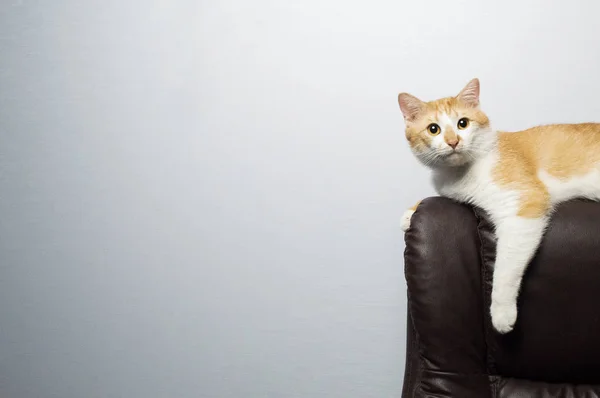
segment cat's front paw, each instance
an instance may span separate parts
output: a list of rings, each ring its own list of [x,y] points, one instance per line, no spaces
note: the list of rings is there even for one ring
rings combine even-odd
[[[410,227],[411,219],[415,211],[411,209],[405,211],[401,219],[401,227],[404,232],[406,232]]]
[[[495,329],[501,334],[505,334],[513,330],[517,317],[517,308],[516,303],[511,303],[507,304],[503,303],[492,302],[490,310],[491,314],[492,323]]]

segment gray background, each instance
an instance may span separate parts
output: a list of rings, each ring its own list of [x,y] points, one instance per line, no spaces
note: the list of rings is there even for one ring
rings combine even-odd
[[[599,120],[598,2],[507,1],[483,4],[479,1],[384,1],[300,0],[158,1],[4,0],[0,4],[0,394],[3,398],[160,397],[228,398],[253,397],[399,397],[404,367],[405,297],[399,217],[415,200],[431,194],[426,171],[411,157],[403,137],[403,126],[395,96],[406,90],[425,99],[454,94],[472,77],[481,78],[483,106],[499,129],[519,129],[539,123]]]

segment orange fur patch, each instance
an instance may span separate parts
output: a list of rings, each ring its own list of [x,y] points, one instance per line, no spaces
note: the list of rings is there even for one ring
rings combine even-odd
[[[419,205],[421,201],[418,201],[416,204],[409,209],[410,210],[416,211],[416,210]]]
[[[444,141],[449,145],[453,144],[457,144],[460,140],[460,138],[456,133],[453,126],[449,125],[446,125],[444,131]]]
[[[498,138],[499,160],[494,170],[493,179],[500,185],[523,192],[519,214],[524,217],[540,217],[546,213],[550,205],[550,198],[545,186],[539,178],[538,173],[542,170],[559,179],[565,179],[586,174],[600,161],[600,124],[590,123],[583,124],[569,124],[540,126],[514,133],[500,133]]]

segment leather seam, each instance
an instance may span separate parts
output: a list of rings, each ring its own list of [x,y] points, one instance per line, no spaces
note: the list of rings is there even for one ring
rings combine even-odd
[[[488,327],[486,325],[488,318],[487,312],[489,307],[487,299],[486,288],[488,276],[486,263],[485,262],[485,255],[486,246],[483,238],[481,234],[481,222],[482,218],[477,210],[474,206],[470,206],[477,221],[476,230],[477,228],[477,234],[479,241],[479,253],[481,269],[480,278],[483,309],[482,319],[483,323],[482,326],[484,338],[486,354],[486,367],[488,371],[487,374],[489,376],[495,373],[493,370],[493,362],[490,348],[489,333]],[[490,393],[493,398],[497,397],[497,391],[495,383],[490,383]]]
[[[419,370],[414,387],[413,392],[413,396],[418,396],[417,394],[423,395],[422,378],[423,371],[424,367],[424,359],[420,349],[420,337],[417,328],[415,327],[414,320],[411,303],[410,294],[410,290],[408,290],[408,310],[410,313],[410,317],[414,334],[414,339],[413,346],[416,350],[418,360]]]
[[[479,376],[494,377],[488,373],[471,373],[451,372],[446,372],[438,371],[430,369],[427,369],[428,372],[434,373],[442,375],[463,376]]]
[[[413,375],[412,368],[413,366],[412,361],[413,363],[413,359],[409,357],[407,357],[407,369],[406,376],[405,376],[409,383],[411,383],[413,379],[412,380]],[[410,347],[410,349],[415,349],[412,347]],[[411,354],[411,356],[413,355],[415,354]]]
[[[415,342],[411,340],[411,347],[406,348],[411,350],[410,355],[407,351],[407,371],[406,378],[408,382],[414,384],[412,377],[413,375],[413,363],[414,359],[412,358],[415,354]],[[407,310],[409,313],[409,318],[411,322],[411,325],[407,325],[407,329],[407,333],[411,333],[408,328],[412,328],[413,336],[416,341],[416,332],[414,329],[414,324],[412,320],[412,316],[410,310],[410,305],[407,305]],[[410,298],[410,293],[407,288],[407,304],[409,304],[411,299]],[[414,396],[414,390],[413,393]]]

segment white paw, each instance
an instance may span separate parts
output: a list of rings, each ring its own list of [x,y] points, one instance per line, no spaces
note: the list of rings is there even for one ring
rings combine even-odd
[[[407,210],[406,210],[402,216],[401,221],[401,227],[404,232],[406,232],[410,227],[411,219],[415,211],[411,209]]]
[[[494,327],[499,333],[504,334],[509,332],[513,330],[517,317],[517,308],[516,303],[508,304],[501,304],[493,301],[490,309],[491,313],[492,323]]]

